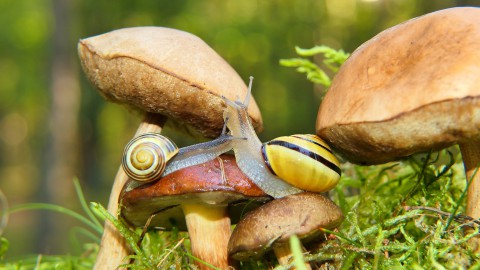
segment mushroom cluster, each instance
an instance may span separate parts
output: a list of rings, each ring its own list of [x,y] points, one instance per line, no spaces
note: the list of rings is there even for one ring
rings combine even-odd
[[[238,226],[234,234],[256,234],[241,228],[250,225],[248,220],[266,211],[273,215],[296,211],[303,213],[294,221],[288,220],[278,226],[282,231],[266,233],[263,238],[265,247],[272,244],[277,252],[288,249],[283,243],[292,234],[309,238],[320,233],[322,228],[332,229],[342,221],[342,213],[332,202],[320,195],[302,191],[324,192],[334,188],[340,177],[339,164],[329,147],[317,135],[295,135],[282,137],[262,145],[255,132],[262,129],[260,113],[251,95],[251,81],[248,89],[233,69],[217,54],[200,39],[182,31],[159,27],[138,27],[119,30],[79,41],[79,52],[83,67],[88,77],[106,99],[144,111],[146,116],[132,141],[127,145],[123,161],[124,169],[119,170],[112,189],[108,210],[114,215],[120,214],[131,226],[144,226],[151,217],[150,227],[176,228],[188,230],[193,255],[200,260],[221,269],[231,267],[227,253],[227,245],[231,232],[230,225],[237,222],[241,215],[274,198],[282,198],[264,206]],[[106,224],[95,269],[112,269],[118,266],[129,251],[122,238],[110,224]],[[203,136],[217,138],[212,141],[178,149],[173,142],[159,134],[167,118],[190,127]],[[233,258],[242,259],[242,242],[232,239],[229,250]],[[236,158],[227,155],[217,156],[233,148]],[[247,97],[243,103],[238,101],[237,97]],[[199,269],[208,269],[206,265],[199,263]],[[293,170],[284,170],[284,166],[290,166]],[[304,228],[306,220],[313,222]],[[262,227],[261,222],[253,222]]]
[[[167,119],[188,127],[196,133],[212,138],[219,135],[224,125],[223,119],[224,99],[234,99],[247,94],[247,87],[233,68],[201,39],[191,34],[174,29],[159,27],[137,27],[122,29],[80,40],[78,50],[82,66],[89,80],[107,100],[125,105],[144,112],[145,116],[134,137],[147,133],[160,133]],[[110,223],[106,222],[95,269],[114,269],[123,262],[129,251],[124,239]],[[120,212],[119,204],[120,194],[129,178],[121,167],[115,178],[108,205],[108,211],[115,216]],[[248,114],[256,130],[262,130],[262,122],[259,110],[253,99],[248,108]]]
[[[456,144],[460,147],[467,177],[468,195],[466,213],[475,219],[480,218],[480,175],[477,171],[480,165],[480,8],[472,7],[460,7],[438,11],[419,17],[385,30],[358,48],[343,65],[336,76],[319,109],[316,126],[317,134],[328,142],[338,152],[350,161],[361,164],[378,164],[399,159],[420,152],[432,149],[437,150]],[[474,243],[473,249],[480,250],[480,245]]]

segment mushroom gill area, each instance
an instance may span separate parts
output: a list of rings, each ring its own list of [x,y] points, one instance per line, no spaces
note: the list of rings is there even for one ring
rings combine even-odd
[[[355,163],[365,165],[379,164],[400,159],[418,152],[441,149],[480,136],[480,97],[465,97],[467,98],[448,100],[429,104],[408,112],[403,113],[393,118],[374,122],[359,122],[335,125],[322,128],[317,131],[320,136],[328,141],[330,146],[348,160]]]

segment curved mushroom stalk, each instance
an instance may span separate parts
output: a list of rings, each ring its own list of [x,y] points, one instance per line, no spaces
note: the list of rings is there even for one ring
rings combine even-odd
[[[237,166],[234,157],[230,155],[223,155],[218,158],[203,164],[188,167],[168,174],[159,181],[148,183],[132,189],[128,182],[125,186],[122,198],[122,215],[126,221],[135,226],[142,226],[153,213],[158,213],[152,220],[149,226],[158,226],[168,229],[173,228],[172,219],[179,230],[188,230],[193,255],[202,261],[221,269],[228,269],[229,265],[227,253],[227,246],[231,232],[230,223],[234,224],[239,220],[243,213],[248,211],[271,199],[249,180]],[[205,263],[195,262],[200,269],[210,269]]]
[[[466,214],[471,217],[475,219],[480,219],[480,150],[480,139],[476,139],[471,141],[459,144],[465,169],[468,188],[467,193],[467,203]],[[479,253],[480,251],[480,237],[477,237],[470,240],[471,247],[474,252]]]
[[[467,177],[469,184],[466,214],[477,220],[480,216],[480,176],[478,172],[472,178],[480,164],[479,152],[480,124],[480,7],[457,7],[437,11],[412,19],[383,31],[356,49],[342,66],[333,81],[319,108],[316,126],[317,134],[324,139],[338,152],[350,161],[364,165],[385,163],[431,149],[438,150],[456,144],[460,145]],[[479,253],[480,237],[472,240],[472,247]]]
[[[186,124],[197,133],[212,139],[219,134],[222,128],[224,104],[222,96],[233,99],[237,96],[245,95],[247,89],[245,83],[231,66],[199,37],[183,31],[161,27],[133,27],[116,30],[100,35],[81,40],[78,45],[78,51],[82,67],[89,80],[107,100],[143,111],[150,115],[159,114],[165,115],[175,122]],[[95,269],[115,269],[129,253],[121,236],[107,222],[97,262]],[[116,216],[118,212],[118,192],[128,178],[121,168],[117,174],[109,202],[109,212]],[[258,131],[262,129],[261,113],[252,99],[249,112]],[[158,125],[158,129],[148,130],[152,132],[159,132],[162,125]]]
[[[131,252],[129,247],[122,235],[120,234],[112,224],[106,221],[104,225],[104,231],[101,240],[99,252],[94,267],[95,270],[112,269],[116,269]],[[111,190],[107,209],[109,213],[116,216],[120,211],[118,202],[124,186],[129,179],[122,167],[120,166],[116,176]],[[143,121],[140,125],[134,137],[137,137],[142,134],[152,132],[161,133],[164,123],[165,125],[166,118],[160,115],[147,113]]]

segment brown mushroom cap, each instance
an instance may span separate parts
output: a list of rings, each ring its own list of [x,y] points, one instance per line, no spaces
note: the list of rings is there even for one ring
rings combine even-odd
[[[228,245],[228,254],[233,258],[239,260],[245,260],[252,257],[259,257],[269,248],[287,242],[292,235],[296,235],[305,242],[323,234],[322,228],[331,229],[340,225],[343,220],[343,215],[339,207],[334,204],[331,200],[320,194],[305,192],[287,196],[271,201],[248,213],[236,226],[233,232]]]
[[[186,230],[185,218],[181,208],[181,203],[210,205],[212,207],[224,207],[228,205],[229,216],[235,224],[242,214],[271,199],[247,178],[236,165],[236,161],[232,155],[221,155],[222,165],[217,158],[204,164],[192,166],[167,175],[158,181],[140,186],[128,191],[129,184],[125,185],[126,190],[121,199],[123,217],[134,226],[144,226],[148,218],[154,213],[158,213],[152,220],[150,225],[169,229],[175,226],[181,230]]]
[[[384,31],[362,45],[348,59],[337,74],[319,109],[316,126],[318,135],[327,140],[334,149],[342,154],[350,161],[363,164],[376,164],[398,159],[419,152],[431,149],[439,149],[480,136],[480,8],[463,7],[448,9],[432,13],[413,19]]]
[[[218,136],[223,125],[223,111],[225,107],[222,95],[231,100],[242,99],[247,95],[247,88],[244,82],[230,65],[201,39],[189,33],[174,29],[159,27],[136,27],[117,30],[104,34],[81,40],[78,47],[82,65],[89,79],[100,91],[107,100],[132,106],[144,111],[163,114],[175,120],[181,124],[186,124],[191,126],[207,137],[214,137]],[[249,114],[257,131],[262,131],[262,118],[256,103],[252,100],[248,109]]]

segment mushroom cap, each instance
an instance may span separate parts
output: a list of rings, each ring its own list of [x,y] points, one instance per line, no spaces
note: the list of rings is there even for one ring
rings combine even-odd
[[[479,136],[480,128],[480,8],[463,7],[442,10],[413,19],[383,31],[357,49],[344,64],[336,76],[319,109],[316,125],[317,134],[328,142],[332,148],[352,162],[364,164],[379,164],[431,149],[437,150]]]
[[[130,190],[130,181],[125,185],[121,200],[122,209],[121,213],[127,222],[135,226],[144,226],[147,220],[152,214],[157,213],[149,225],[169,229],[175,226],[181,230],[186,230],[184,214],[181,207],[181,203],[194,204],[204,204],[213,207],[224,207],[228,205],[228,212],[233,224],[237,222],[244,213],[271,199],[268,195],[261,190],[238,169],[234,156],[224,154],[218,158],[205,163],[185,168],[169,174],[157,181],[134,188]],[[221,157],[222,163],[218,162]]]
[[[215,137],[219,135],[223,126],[223,111],[225,106],[222,95],[231,100],[243,99],[247,94],[247,88],[244,82],[230,65],[200,38],[184,31],[161,27],[135,27],[121,29],[81,40],[78,45],[78,50],[82,66],[88,78],[106,99],[110,101],[128,105],[143,111],[162,114],[172,118],[178,123],[189,125],[206,137]],[[248,112],[257,131],[261,131],[262,126],[261,112],[253,99],[249,105]]]
[[[292,235],[296,235],[305,242],[317,237],[323,233],[322,228],[328,229],[332,229],[340,225],[343,220],[343,215],[339,207],[323,195],[315,193],[305,192],[287,196],[271,201],[248,213],[236,226],[233,232],[228,245],[228,254],[233,258],[237,260],[245,260],[252,257],[259,257],[270,248],[287,242]]]

